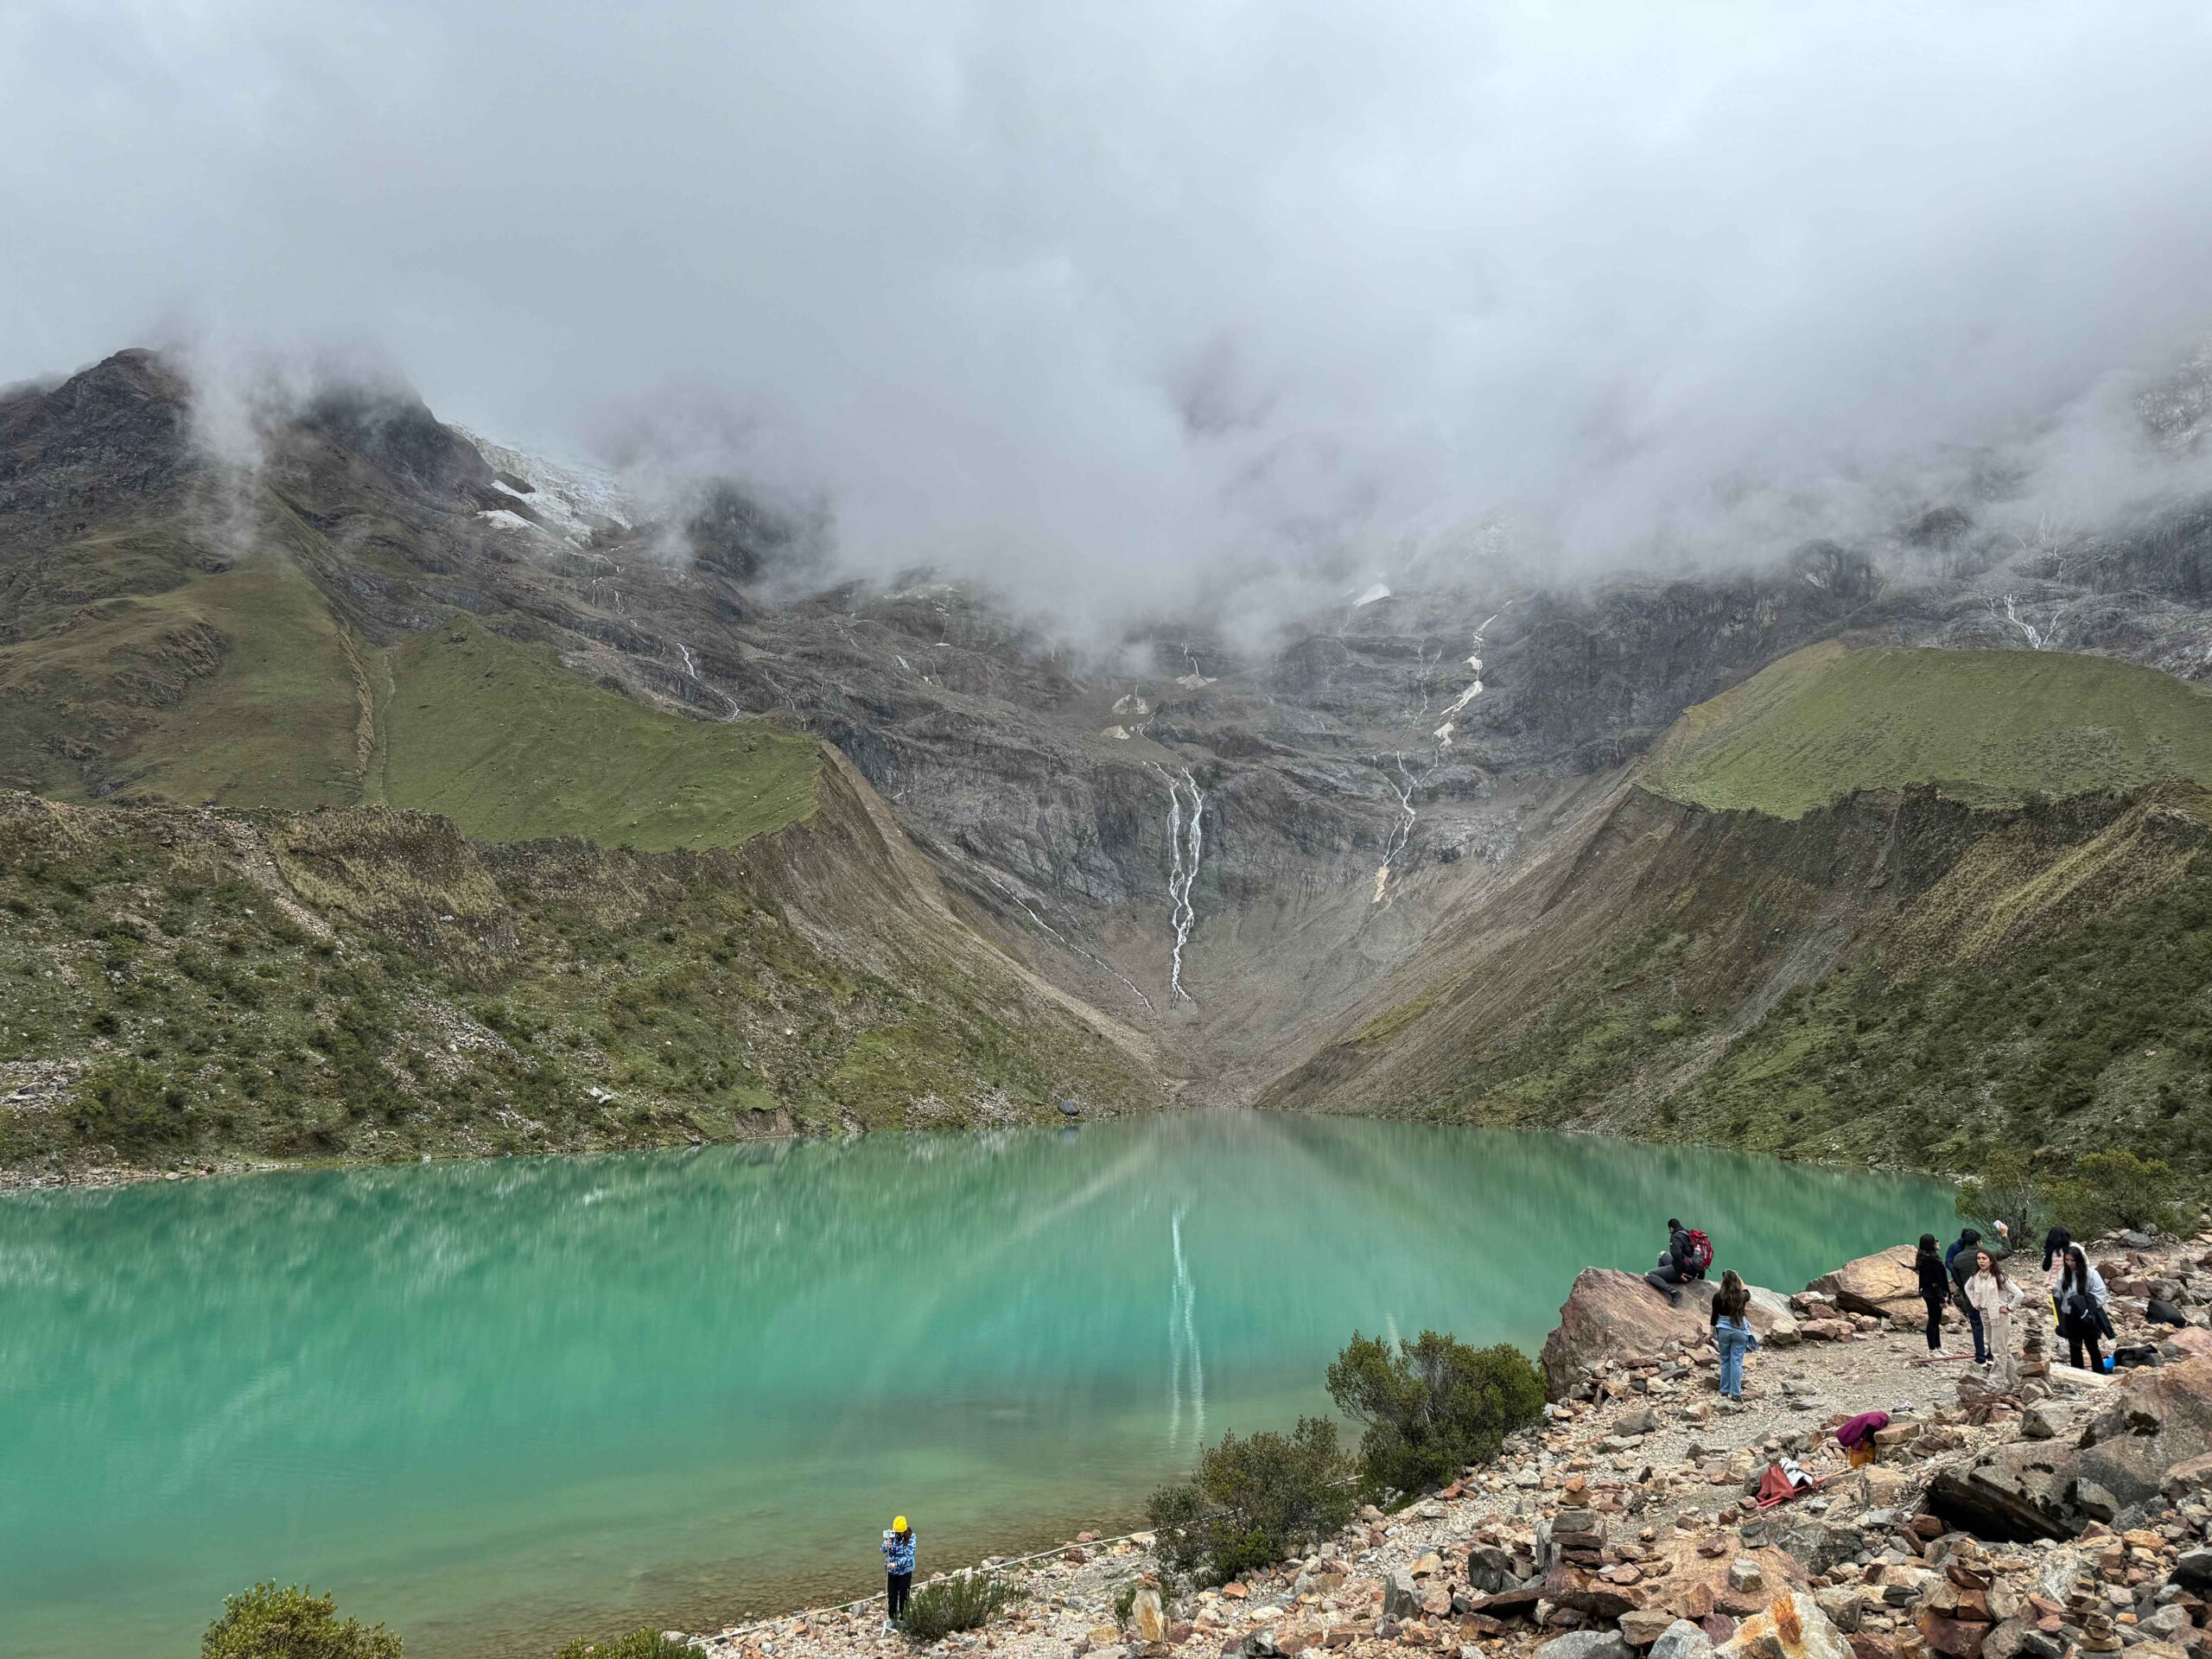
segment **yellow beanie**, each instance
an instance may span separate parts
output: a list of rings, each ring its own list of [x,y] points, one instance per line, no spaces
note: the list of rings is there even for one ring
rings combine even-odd
[[[900,1516],[894,1518],[893,1529],[895,1532],[903,1533],[908,1530],[908,1522],[906,1517]]]

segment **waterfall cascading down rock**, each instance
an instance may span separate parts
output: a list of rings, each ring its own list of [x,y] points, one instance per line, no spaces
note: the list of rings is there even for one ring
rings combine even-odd
[[[1205,795],[1187,768],[1172,775],[1155,763],[1148,763],[1168,783],[1170,792],[1169,842],[1171,854],[1169,890],[1173,940],[1171,954],[1170,1005],[1178,998],[1196,1002],[1180,984],[1184,954],[1196,918],[1192,891],[1202,854]],[[1188,842],[1185,846],[1184,791],[1189,791]]]

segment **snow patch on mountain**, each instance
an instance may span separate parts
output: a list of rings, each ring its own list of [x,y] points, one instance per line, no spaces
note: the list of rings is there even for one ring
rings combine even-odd
[[[561,462],[498,443],[462,426],[452,429],[468,441],[493,469],[530,487],[520,491],[504,479],[496,482],[503,492],[525,502],[557,536],[579,547],[588,544],[594,531],[604,524],[629,529],[636,522],[636,509],[613,474],[589,466]],[[483,515],[501,522],[516,516],[494,510]]]

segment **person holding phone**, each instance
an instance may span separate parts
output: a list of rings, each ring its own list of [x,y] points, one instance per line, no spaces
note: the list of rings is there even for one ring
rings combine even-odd
[[[895,1516],[892,1528],[884,1533],[881,1547],[887,1567],[887,1632],[895,1628],[905,1613],[910,1597],[917,1555],[917,1542],[913,1530],[906,1516]]]

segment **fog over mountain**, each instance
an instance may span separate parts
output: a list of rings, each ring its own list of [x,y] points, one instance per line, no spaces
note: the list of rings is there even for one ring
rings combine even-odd
[[[1294,597],[1498,556],[1556,570],[1760,556],[1981,489],[1994,442],[2034,474],[2005,512],[2088,518],[2180,482],[2133,423],[2132,392],[2211,332],[2212,21],[2195,5],[1748,6],[1126,3],[1107,8],[938,0],[507,5],[485,0],[35,3],[0,12],[0,379],[66,371],[131,341],[187,345],[208,369],[334,349],[397,365],[441,415],[506,441],[633,464],[653,478],[732,467],[776,495],[831,504],[841,558],[863,569],[936,561],[1075,616],[1111,617],[1263,572]]]

